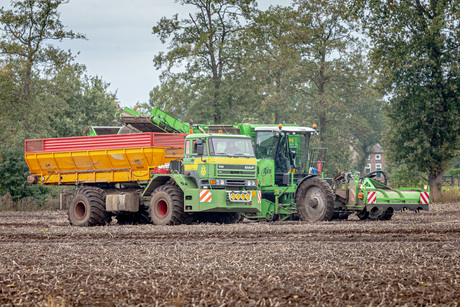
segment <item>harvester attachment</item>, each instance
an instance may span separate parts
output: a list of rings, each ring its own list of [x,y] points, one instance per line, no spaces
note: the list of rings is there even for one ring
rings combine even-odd
[[[359,173],[340,173],[333,177],[333,185],[335,192],[335,210],[339,213],[357,213],[360,219],[389,220],[392,216],[394,211],[400,211],[409,210],[413,211],[428,210],[429,204],[429,188],[401,188],[397,189],[391,188],[387,185],[387,176],[385,172],[380,171],[369,173],[365,178],[359,179]]]

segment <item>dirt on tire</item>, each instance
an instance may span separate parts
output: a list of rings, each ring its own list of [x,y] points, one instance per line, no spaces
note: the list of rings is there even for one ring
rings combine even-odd
[[[297,221],[265,223],[247,222],[226,225],[208,224],[169,226],[145,225],[116,225],[115,220],[109,226],[77,227],[69,226],[65,212],[0,212],[0,306],[65,306],[92,306],[96,305],[111,306],[155,305],[164,306],[227,306],[254,305],[258,306],[315,305],[348,306],[375,305],[404,305],[408,306],[457,305],[460,294],[460,203],[431,205],[430,212],[395,212],[392,221],[359,220],[355,214],[347,220],[313,223]]]

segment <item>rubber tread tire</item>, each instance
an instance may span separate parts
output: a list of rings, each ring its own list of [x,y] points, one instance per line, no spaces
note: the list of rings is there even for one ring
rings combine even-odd
[[[84,186],[76,189],[69,201],[68,217],[70,224],[74,226],[87,227],[105,225],[109,223],[111,219],[111,214],[105,210],[105,203],[106,193],[102,189],[95,187]],[[86,205],[85,209],[86,213],[83,219],[79,220],[75,215],[75,206],[81,202]]]
[[[331,221],[334,213],[334,199],[332,190],[327,182],[317,177],[313,177],[306,180],[302,182],[295,196],[295,200],[298,213],[301,221],[308,221],[312,222],[323,221]],[[309,204],[305,203],[305,198],[308,191],[315,186],[320,189],[323,195],[325,204],[325,209],[322,214],[319,218],[313,218],[309,216],[306,208]]]
[[[182,190],[178,186],[168,185],[164,185],[155,189],[151,195],[150,201],[149,212],[151,222],[156,225],[181,225],[184,213],[184,195]],[[165,201],[167,207],[167,211],[164,217],[160,217],[156,215],[155,210],[155,205],[161,200]]]

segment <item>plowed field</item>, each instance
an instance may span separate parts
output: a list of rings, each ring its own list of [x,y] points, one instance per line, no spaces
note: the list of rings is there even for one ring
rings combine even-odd
[[[432,205],[430,212],[396,212],[391,221],[361,221],[352,216],[349,220],[318,223],[294,222],[260,223],[244,223],[229,225],[209,224],[167,227],[150,225],[79,228],[69,226],[65,212],[14,213],[10,212],[0,213],[0,306],[34,305],[107,306],[159,305],[164,306],[224,306],[247,305],[268,306],[303,305],[408,305],[457,305],[460,301],[460,204]]]

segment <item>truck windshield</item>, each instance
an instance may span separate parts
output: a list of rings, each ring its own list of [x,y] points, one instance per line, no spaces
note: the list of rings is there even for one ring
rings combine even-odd
[[[252,141],[250,139],[236,138],[223,138],[215,137],[210,139],[209,146],[210,144],[210,155],[219,156],[237,156],[254,157],[254,153]]]

